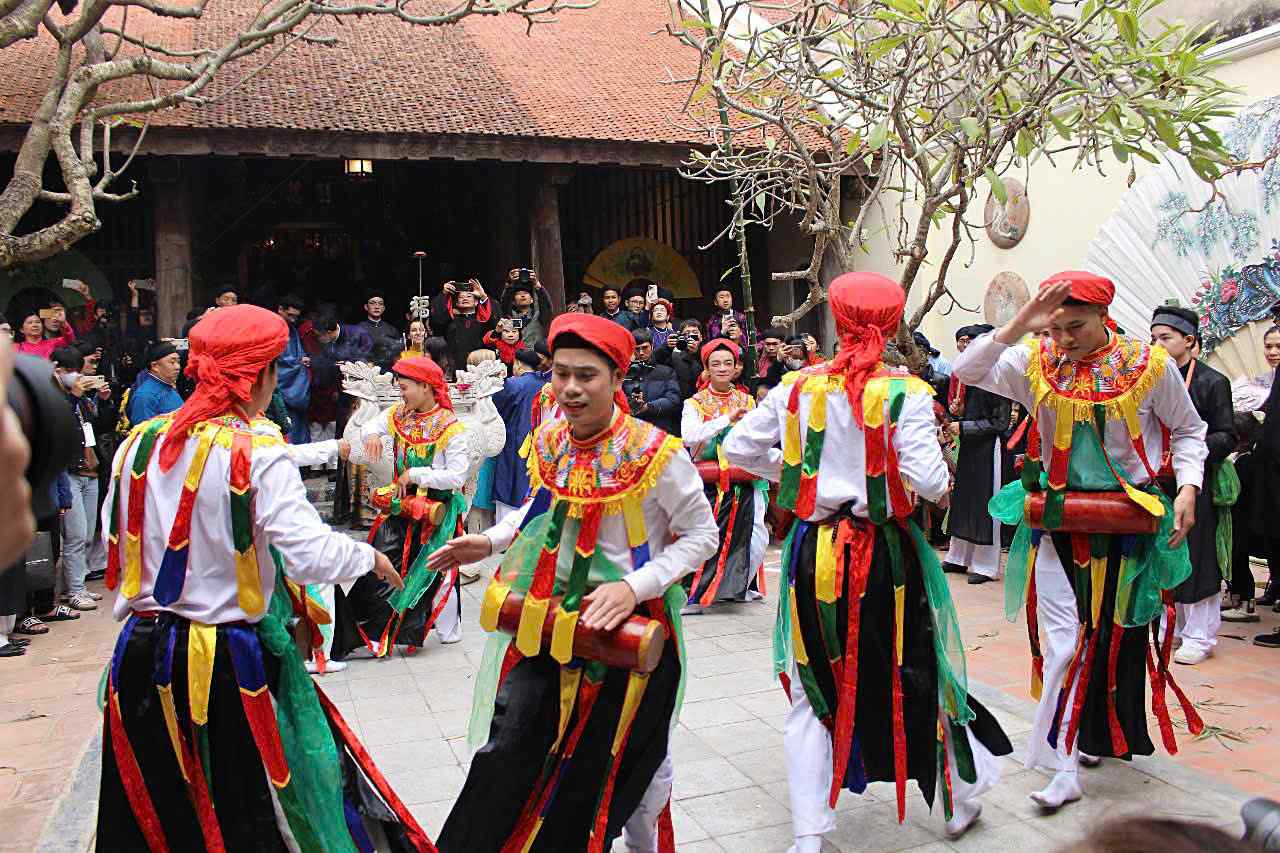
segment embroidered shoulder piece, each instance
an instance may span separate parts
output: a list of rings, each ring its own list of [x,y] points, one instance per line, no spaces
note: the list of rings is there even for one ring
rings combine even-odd
[[[741,411],[748,411],[754,408],[755,402],[751,395],[737,388],[732,388],[724,394],[717,393],[708,386],[697,393],[690,399],[703,421],[709,421],[722,416],[731,416]]]
[[[624,415],[604,440],[590,446],[583,446],[572,440],[569,422],[561,420],[544,423],[533,435],[528,462],[531,493],[546,488],[554,500],[570,502],[569,517],[580,517],[585,504],[601,504],[608,515],[623,511],[623,501],[637,500],[653,487],[675,451],[682,447],[680,440],[645,422]]]
[[[427,413],[418,413],[405,411],[403,404],[397,404],[389,409],[387,414],[389,429],[397,441],[416,448],[422,448],[428,445],[446,444],[453,436],[462,431],[463,425],[450,410],[440,406]]]

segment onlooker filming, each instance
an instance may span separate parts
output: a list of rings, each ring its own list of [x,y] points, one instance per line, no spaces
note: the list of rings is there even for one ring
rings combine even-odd
[[[373,344],[372,359],[384,372],[390,370],[403,346],[403,341],[398,330],[383,319],[386,309],[386,298],[383,292],[375,290],[369,293],[364,304],[366,319],[356,326],[366,331]]]
[[[510,318],[503,318],[498,321],[495,329],[484,336],[483,343],[496,353],[498,359],[506,365],[510,375],[513,368],[513,363],[517,352],[527,347],[521,337],[522,330],[515,325],[515,321]]]
[[[433,328],[446,340],[453,365],[465,365],[470,352],[485,347],[484,336],[495,327],[496,322],[489,299],[479,281],[474,278],[464,282],[447,281],[433,301],[431,319]]]
[[[623,382],[623,392],[627,396],[632,415],[648,422],[673,435],[679,435],[679,417],[682,406],[679,386],[674,370],[670,367],[652,363],[653,347],[651,333],[646,328],[632,332],[636,344],[631,365]]]
[[[716,312],[708,319],[706,333],[709,340],[722,337],[729,338],[723,327],[725,322],[733,319],[742,330],[747,330],[747,322],[745,314],[734,309],[732,292],[726,288],[719,288],[715,294]]]
[[[519,332],[525,346],[531,346],[537,341],[545,338],[546,327],[554,313],[551,302],[535,271],[527,268],[511,269],[508,282],[501,298],[503,316],[518,321],[513,325]],[[504,358],[505,362],[510,369],[511,360]]]
[[[702,370],[700,351],[703,336],[701,326],[697,320],[687,319],[681,323],[676,334],[670,336],[665,347],[655,349],[654,361],[659,364],[670,366],[675,374],[681,400],[687,399],[697,392],[697,383]]]

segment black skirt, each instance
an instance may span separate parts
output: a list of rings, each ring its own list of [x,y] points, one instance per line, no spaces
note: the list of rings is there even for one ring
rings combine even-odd
[[[716,601],[743,600],[755,577],[755,567],[751,565],[750,555],[755,513],[755,501],[761,499],[753,482],[732,484],[721,502],[717,518],[720,535],[720,546],[698,571],[686,576],[685,581],[690,603],[710,604]],[[718,488],[715,483],[706,484],[705,493],[709,503],[715,509]],[[734,504],[735,494],[737,499],[736,508]]]
[[[420,647],[424,644],[436,598],[443,588],[445,572],[438,575],[415,606],[399,615],[391,608],[390,600],[396,590],[371,572],[358,579],[346,594],[340,587],[335,589],[334,628],[332,655],[333,660],[343,660],[355,649],[381,645],[382,637],[387,639],[387,648],[393,645]],[[404,558],[404,538],[410,534],[410,523],[395,516],[386,519],[374,535],[373,546],[387,556],[394,566],[400,566]],[[423,546],[415,536],[410,543],[407,564],[412,565]],[[451,592],[453,599],[447,606],[461,608],[460,596],[456,587]]]
[[[855,753],[851,758],[844,786],[859,791],[865,782],[896,780],[892,688],[895,610],[892,563],[884,529],[877,527],[866,587],[860,606],[857,689],[853,739]],[[901,678],[907,755],[907,778],[915,780],[930,807],[937,789],[939,701],[933,618],[915,550],[904,533],[902,554],[905,584]],[[838,713],[837,681],[826,652],[815,588],[815,567],[819,525],[808,525],[794,557],[797,616],[811,670],[829,714],[827,718],[833,725]],[[970,694],[967,701],[975,716],[967,727],[994,756],[1012,753],[1012,745],[994,717]],[[837,643],[842,657],[846,648],[851,571],[845,571],[845,587],[837,591]],[[864,519],[855,519],[854,524],[870,524]]]
[[[513,667],[499,687],[488,742],[475,754],[465,783],[436,843],[441,853],[497,853],[508,840],[547,763],[548,753],[557,737],[561,665],[545,653],[533,658],[523,658]],[[546,813],[531,850],[541,853],[565,853],[585,850],[598,812],[597,800],[609,766],[611,748],[622,709],[629,672],[609,668],[576,749]],[[624,747],[607,818],[607,835],[603,849],[608,850],[640,802],[668,751],[668,738],[681,671],[675,643],[667,641],[660,664],[651,675]],[[578,720],[579,708],[575,708],[565,731],[572,731]]]
[[[993,520],[988,508],[989,502],[1000,486],[994,482],[995,450],[999,435],[965,436],[960,441],[955,478],[955,487],[952,495],[948,519],[948,535],[979,545],[993,545]]]
[[[1175,590],[1175,601],[1184,604],[1192,604],[1218,594],[1222,584],[1222,572],[1218,561],[1216,540],[1217,526],[1217,511],[1213,504],[1212,489],[1212,469],[1217,466],[1205,466],[1204,487],[1198,493],[1195,506],[1195,522],[1186,538],[1193,573]]]

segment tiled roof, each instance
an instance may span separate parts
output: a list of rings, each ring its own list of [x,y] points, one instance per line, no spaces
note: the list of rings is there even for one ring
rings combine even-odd
[[[667,81],[689,77],[695,70],[698,56],[664,31],[670,17],[668,0],[604,0],[588,11],[561,13],[556,23],[535,26],[527,36],[524,21],[511,16],[468,19],[456,26],[426,29],[383,17],[322,21],[310,34],[336,36],[336,46],[296,45],[253,78],[211,105],[165,111],[151,118],[155,127],[266,129],[368,133],[488,136],[679,144],[706,143],[689,117],[680,115],[691,85]],[[26,124],[41,94],[54,62],[53,41],[42,30],[41,37],[0,50],[0,125]],[[261,0],[231,0],[209,4],[204,19],[195,23],[156,18],[132,9],[128,32],[177,46],[212,45],[225,38],[258,9]],[[223,70],[204,95],[223,93],[275,48],[270,46],[247,60]],[[145,96],[142,85],[130,86],[129,95]]]

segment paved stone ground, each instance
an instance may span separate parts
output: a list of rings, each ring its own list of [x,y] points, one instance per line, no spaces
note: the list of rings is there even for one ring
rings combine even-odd
[[[907,821],[899,827],[890,784],[873,785],[865,797],[842,796],[838,829],[828,836],[827,850],[1047,850],[1072,839],[1101,818],[1132,812],[1188,818],[1236,828],[1239,806],[1251,792],[1280,798],[1278,740],[1267,731],[1280,717],[1280,692],[1274,688],[1275,652],[1225,637],[1215,658],[1193,670],[1180,666],[1178,673],[1211,724],[1243,736],[1244,742],[1213,738],[1196,742],[1181,732],[1181,756],[1105,762],[1101,768],[1081,771],[1086,799],[1045,817],[1026,796],[1048,778],[1019,764],[1033,706],[1025,696],[1028,667],[1025,627],[1002,620],[1000,584],[970,586],[950,575],[967,645],[971,688],[996,714],[1015,743],[1015,755],[1005,761],[1003,782],[985,797],[983,817],[959,842],[946,841],[940,814],[929,815],[919,795],[909,789]],[[676,770],[673,812],[680,853],[728,850],[785,851],[792,839],[781,735],[788,703],[769,671],[774,605],[770,602],[727,606],[686,621],[690,671],[686,704],[671,744]],[[0,660],[0,851],[81,851],[91,848],[98,772],[99,720],[95,700],[98,677],[114,640],[115,626],[105,608],[74,623],[60,623],[23,658]],[[346,671],[323,676],[322,685],[361,736],[398,793],[434,837],[462,784],[468,764],[465,736],[473,683],[485,638],[475,622],[482,582],[464,587],[465,639],[449,647],[432,638],[415,656],[353,661]],[[1224,626],[1225,633],[1251,637],[1277,622],[1269,612],[1260,626]]]

